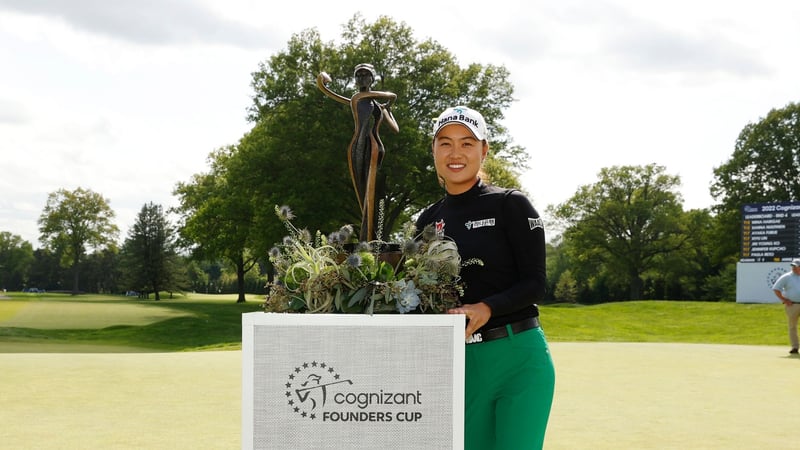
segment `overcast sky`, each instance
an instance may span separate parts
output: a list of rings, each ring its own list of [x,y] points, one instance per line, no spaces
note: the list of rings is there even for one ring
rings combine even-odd
[[[422,1],[371,2],[212,0],[0,0],[0,231],[9,231],[40,247],[37,221],[51,191],[84,187],[107,197],[124,238],[142,206],[151,201],[169,208],[177,203],[172,194],[175,184],[208,169],[206,157],[213,149],[236,143],[250,127],[245,117],[251,94],[251,75],[261,62],[283,49],[292,35],[316,27],[325,41],[339,40],[342,26],[359,11],[369,23],[384,14],[413,28],[417,40],[434,39],[450,50],[464,67],[470,63],[505,65],[510,71],[517,101],[506,113],[505,123],[516,143],[531,152],[531,167],[521,179],[538,210],[567,201],[581,185],[594,183],[602,166],[659,164],[681,179],[685,210],[712,206],[708,188],[715,167],[729,159],[741,128],[764,117],[771,110],[800,100],[800,2],[795,0],[733,1],[562,0]]]

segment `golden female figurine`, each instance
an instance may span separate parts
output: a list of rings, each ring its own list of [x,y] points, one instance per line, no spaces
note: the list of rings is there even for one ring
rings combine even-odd
[[[375,207],[375,188],[377,172],[383,158],[385,150],[379,136],[379,129],[384,120],[395,133],[399,131],[398,125],[391,112],[391,105],[396,101],[396,94],[390,92],[372,91],[371,87],[376,78],[376,72],[371,64],[358,64],[354,71],[355,82],[359,91],[349,99],[330,90],[325,84],[332,80],[324,71],[317,76],[317,85],[321,91],[338,102],[350,105],[353,115],[355,125],[354,134],[349,145],[348,158],[350,173],[362,213],[360,241],[370,241],[374,239]]]

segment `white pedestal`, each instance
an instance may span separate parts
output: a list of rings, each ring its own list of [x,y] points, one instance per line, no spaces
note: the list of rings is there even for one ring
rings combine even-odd
[[[254,312],[243,314],[242,359],[242,448],[247,449],[410,449],[463,449],[464,335],[465,320],[463,315],[414,315],[288,314]]]

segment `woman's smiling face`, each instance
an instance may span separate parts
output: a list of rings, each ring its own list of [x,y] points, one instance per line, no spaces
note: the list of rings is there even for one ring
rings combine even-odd
[[[436,172],[444,181],[446,190],[449,194],[456,195],[467,191],[474,185],[478,178],[478,174],[483,160],[488,152],[488,144],[475,138],[469,129],[464,125],[456,122],[445,126],[438,132],[433,142],[433,155]]]

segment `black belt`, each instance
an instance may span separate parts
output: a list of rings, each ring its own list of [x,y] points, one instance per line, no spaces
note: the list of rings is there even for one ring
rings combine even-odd
[[[479,332],[473,333],[466,341],[467,344],[474,344],[509,337],[508,326],[504,326],[493,328]],[[524,331],[540,327],[540,323],[538,317],[531,317],[509,324],[513,335]]]

